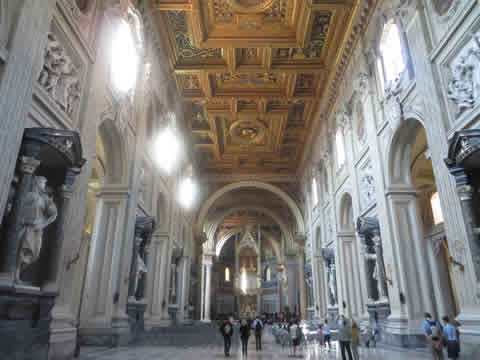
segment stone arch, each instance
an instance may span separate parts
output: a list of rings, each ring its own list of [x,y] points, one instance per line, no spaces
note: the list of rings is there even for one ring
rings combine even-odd
[[[100,137],[104,148],[105,162],[105,183],[118,184],[125,184],[127,181],[127,164],[126,145],[123,137],[114,120],[110,118],[106,118],[100,123],[98,130],[99,137]]]
[[[222,196],[227,193],[234,190],[251,187],[268,191],[280,197],[287,204],[296,220],[296,227],[297,234],[304,236],[306,232],[305,229],[305,223],[300,209],[297,204],[286,192],[275,186],[267,183],[256,181],[242,181],[240,182],[232,183],[221,188],[209,197],[202,206],[199,212],[195,226],[195,232],[200,235],[204,230],[204,222],[207,216],[208,212],[215,202],[217,200]]]
[[[424,127],[423,122],[416,118],[411,117],[406,120],[404,120],[396,130],[391,138],[388,148],[386,161],[387,167],[387,183],[391,186],[411,186],[411,174],[410,161],[412,148],[415,140],[415,136],[420,129]]]
[[[264,214],[272,218],[280,227],[283,235],[285,239],[285,243],[293,246],[293,238],[291,233],[281,219],[276,213],[269,209],[264,207],[256,206],[238,206],[221,213],[210,225],[207,230],[207,242],[205,246],[210,249],[214,249],[214,236],[219,226],[225,218],[235,212],[242,210],[250,210],[259,212]]]

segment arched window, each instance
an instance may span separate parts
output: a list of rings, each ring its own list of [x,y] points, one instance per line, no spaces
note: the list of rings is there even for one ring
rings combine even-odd
[[[382,87],[388,86],[393,81],[403,72],[406,67],[406,63],[401,35],[401,31],[397,24],[395,24],[392,20],[385,24],[379,46],[380,57],[377,61],[377,66],[379,67],[379,71],[383,76],[382,83]]]
[[[136,82],[139,59],[135,42],[135,38],[132,25],[122,19],[119,23],[112,40],[111,67],[112,80],[115,90],[125,94],[134,88]]]
[[[225,282],[230,282],[231,280],[230,274],[230,270],[227,266],[225,269]]]
[[[247,291],[247,276],[246,269],[244,268],[242,269],[241,278],[241,282],[240,287],[244,294],[245,293],[246,295]]]
[[[336,134],[335,140],[336,142],[337,160],[337,164],[338,168],[340,168],[344,165],[345,161],[345,154],[344,141],[342,132],[340,128],[338,128]]]
[[[271,270],[269,266],[268,267],[267,266],[265,270],[265,274],[264,281],[266,282],[270,282],[271,280]]]
[[[312,183],[312,194],[313,206],[315,206],[317,205],[319,200],[318,198],[318,194],[317,183],[316,178],[313,178]]]
[[[444,222],[443,212],[442,211],[438,192],[436,192],[431,196],[430,201],[433,216],[434,224],[437,225]]]

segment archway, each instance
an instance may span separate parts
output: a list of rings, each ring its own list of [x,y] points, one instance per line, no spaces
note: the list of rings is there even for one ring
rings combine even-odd
[[[425,128],[418,119],[409,119],[404,121],[394,134],[388,159],[388,181],[390,190],[387,194],[388,204],[391,210],[393,227],[393,258],[398,282],[397,287],[401,306],[408,315],[409,326],[420,320],[426,310],[439,317],[446,315],[453,316],[457,314],[456,304],[449,261],[449,253],[442,219],[440,203],[437,198],[435,178],[429,153]]]
[[[206,218],[210,209],[216,201],[225,194],[231,191],[244,188],[254,188],[266,190],[276,195],[286,203],[296,220],[296,229],[297,235],[303,238],[305,234],[305,223],[301,211],[296,203],[289,195],[279,188],[270,184],[256,181],[244,181],[240,182],[234,183],[225,186],[218,190],[205,201],[200,210],[195,225],[195,231],[198,236],[206,230],[204,227]],[[293,247],[293,243],[289,245]]]
[[[117,282],[119,274],[117,270],[120,264],[119,260],[123,250],[123,238],[125,219],[125,215],[129,193],[127,182],[127,163],[124,139],[114,120],[114,116],[104,118],[98,129],[96,159],[92,165],[92,174],[89,185],[88,206],[85,225],[88,237],[89,247],[84,256],[89,259],[85,261],[84,274],[79,276],[84,280],[79,282],[81,289],[82,299],[80,319],[80,334],[83,343],[88,344],[95,342],[95,332],[90,332],[98,325],[94,325],[100,319],[107,329],[111,328],[109,322],[117,310],[110,306],[106,306],[102,299],[112,298],[117,290],[113,284]],[[104,274],[100,279],[97,274]]]

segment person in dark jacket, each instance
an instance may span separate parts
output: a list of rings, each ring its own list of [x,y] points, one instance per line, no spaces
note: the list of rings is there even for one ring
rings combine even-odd
[[[241,325],[239,330],[242,346],[242,355],[247,355],[248,341],[250,334],[250,327],[246,320],[242,320]]]
[[[256,343],[256,349],[257,351],[261,351],[262,349],[262,345],[261,340],[263,328],[263,322],[259,319],[258,315],[253,322],[252,325],[253,330],[254,328]]]
[[[231,322],[227,319],[226,319],[220,328],[220,331],[224,339],[224,348],[225,356],[229,357],[230,355],[231,340],[233,333],[233,326]]]

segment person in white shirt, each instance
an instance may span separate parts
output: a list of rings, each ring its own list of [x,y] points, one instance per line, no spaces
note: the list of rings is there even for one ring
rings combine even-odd
[[[331,349],[330,330],[329,328],[328,321],[326,318],[323,327],[324,344],[326,348],[326,344],[328,343],[328,348],[330,352]]]

